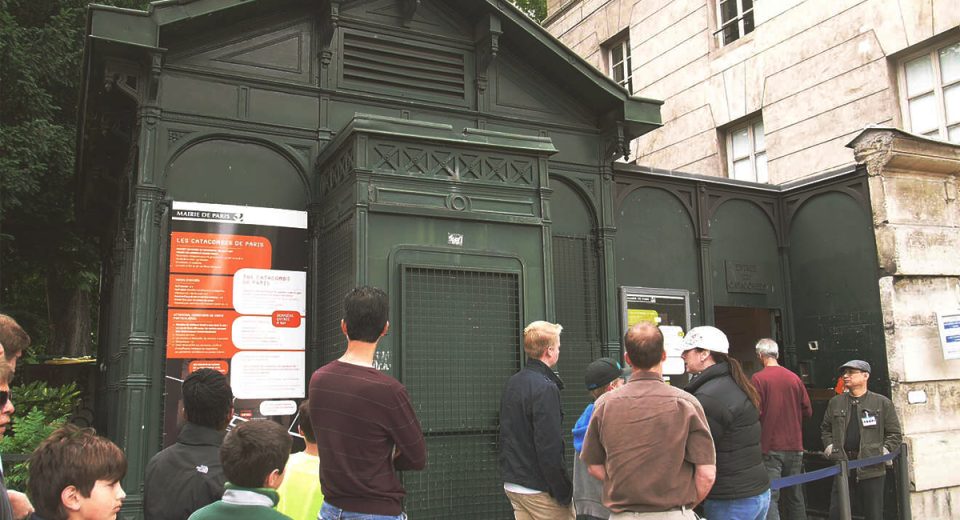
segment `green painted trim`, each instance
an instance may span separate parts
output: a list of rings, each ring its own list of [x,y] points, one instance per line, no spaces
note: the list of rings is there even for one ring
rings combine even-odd
[[[416,140],[445,143],[474,148],[491,148],[538,155],[552,155],[558,152],[549,137],[526,135],[466,128],[460,133],[455,132],[452,125],[366,114],[356,114],[344,128],[337,132],[337,137],[326,146],[316,161],[316,165],[324,165],[339,152],[343,144],[357,134],[368,134],[397,137],[405,141]]]

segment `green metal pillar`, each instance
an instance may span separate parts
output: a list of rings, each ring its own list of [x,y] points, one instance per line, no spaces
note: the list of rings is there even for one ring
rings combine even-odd
[[[599,227],[597,231],[597,241],[602,280],[600,295],[603,309],[601,328],[602,355],[619,359],[620,355],[620,314],[618,289],[616,279],[616,265],[615,238],[616,232],[614,198],[615,183],[613,177],[611,165],[607,164],[602,166],[600,188]]]
[[[142,489],[146,463],[158,444],[159,425],[156,404],[160,402],[159,392],[162,385],[155,384],[157,353],[157,332],[159,304],[161,249],[161,227],[166,207],[162,202],[165,194],[158,184],[154,167],[156,156],[157,128],[161,113],[156,103],[156,90],[151,91],[149,82],[141,82],[146,84],[148,92],[140,92],[137,117],[139,133],[136,137],[138,159],[132,205],[133,231],[131,284],[129,294],[131,311],[126,347],[121,352],[121,364],[125,369],[119,383],[119,441],[128,458],[128,471],[123,484],[128,493],[124,506],[124,518],[137,518],[142,510]],[[150,76],[158,75],[162,57],[159,53],[151,53]]]

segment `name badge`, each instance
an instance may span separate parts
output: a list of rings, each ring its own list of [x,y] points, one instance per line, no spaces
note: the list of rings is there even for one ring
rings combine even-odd
[[[875,427],[877,424],[877,420],[875,415],[870,415],[869,413],[865,412],[861,420],[863,427]]]

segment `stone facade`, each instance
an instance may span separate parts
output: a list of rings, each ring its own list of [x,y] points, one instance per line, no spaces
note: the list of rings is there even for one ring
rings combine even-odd
[[[960,12],[954,0],[853,0],[823,1],[785,0],[755,3],[755,30],[722,47],[714,35],[717,28],[716,4],[708,0],[550,0],[545,28],[601,70],[609,70],[602,51],[604,42],[628,29],[632,60],[634,95],[662,100],[663,127],[635,141],[632,158],[644,166],[715,176],[727,176],[727,150],[724,128],[756,115],[763,115],[770,183],[780,184],[852,164],[854,159],[845,145],[867,125],[902,127],[897,76],[900,57],[933,42],[959,39]]]
[[[960,477],[954,469],[960,462],[960,360],[945,360],[937,331],[936,312],[960,309],[960,208],[957,201],[960,147],[893,129],[903,127],[900,75],[902,61],[917,51],[960,41],[960,12],[954,0],[838,0],[834,1],[792,0],[755,3],[755,30],[724,46],[718,44],[716,3],[708,0],[549,0],[545,28],[599,69],[608,72],[604,44],[627,31],[630,43],[634,95],[663,100],[663,127],[633,142],[632,159],[642,166],[722,177],[728,176],[726,130],[755,116],[762,116],[770,183],[780,185],[859,163],[867,167],[879,271],[878,279],[892,396],[902,419],[910,455],[911,507],[913,518],[936,519],[960,518]]]
[[[960,462],[960,360],[945,360],[939,337],[936,312],[951,312],[960,308],[960,264],[956,261],[960,246],[960,204],[957,200],[957,177],[960,172],[960,147],[890,129],[866,129],[850,143],[857,161],[867,166],[880,272],[879,284],[893,399],[901,416],[910,456],[911,507],[914,518],[943,519],[960,517],[960,477],[955,469]],[[913,391],[916,399],[907,398]]]

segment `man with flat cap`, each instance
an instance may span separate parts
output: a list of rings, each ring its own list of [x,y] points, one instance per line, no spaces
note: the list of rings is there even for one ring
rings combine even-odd
[[[899,448],[902,438],[901,427],[893,403],[886,397],[868,390],[866,385],[872,371],[868,362],[860,360],[851,360],[839,368],[847,392],[837,395],[829,401],[821,427],[821,435],[826,457],[832,460],[853,460],[870,458],[889,453]],[[875,464],[850,472],[849,479],[852,505],[858,504],[865,520],[881,520],[883,516],[883,499],[885,468],[883,464]],[[831,497],[830,520],[840,519],[838,493],[840,484],[835,480]]]

